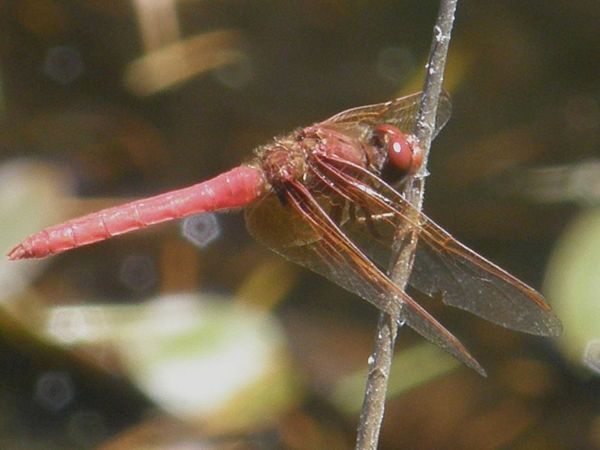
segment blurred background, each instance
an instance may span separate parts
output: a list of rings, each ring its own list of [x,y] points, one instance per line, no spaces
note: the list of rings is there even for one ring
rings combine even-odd
[[[0,449],[222,449],[254,448],[341,449],[353,446],[378,311],[320,277],[291,265],[251,240],[245,230],[242,214],[218,214],[155,227],[41,261],[0,262]],[[78,0],[0,0],[0,247],[5,250],[42,227],[125,200],[193,184],[249,159],[253,148],[280,133],[318,121],[346,108],[382,101],[420,89],[438,1],[408,1]],[[453,98],[453,117],[432,147],[424,211],[460,240],[545,293],[566,328],[561,338],[544,339],[505,330],[460,311],[435,305],[432,311],[473,353],[489,373],[484,379],[406,329],[400,331],[380,449],[576,449],[600,448],[600,63],[600,3],[592,0],[462,1],[459,5],[445,82]]]

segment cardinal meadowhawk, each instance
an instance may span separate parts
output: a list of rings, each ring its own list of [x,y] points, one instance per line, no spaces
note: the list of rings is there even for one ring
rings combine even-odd
[[[383,103],[350,109],[323,121],[276,138],[270,143],[257,148],[251,161],[202,183],[93,213],[41,231],[27,238],[8,253],[9,259],[40,258],[154,224],[199,213],[245,207],[246,227],[256,239],[283,256],[322,275],[373,304],[382,311],[399,318],[416,331],[483,375],[482,367],[460,342],[430,314],[384,273],[391,256],[392,244],[398,233],[419,233],[410,285],[428,295],[441,294],[444,303],[470,312],[501,326],[537,335],[554,336],[561,332],[561,324],[538,292],[463,245],[406,201],[402,193],[383,180],[389,173],[409,177],[419,169],[422,159],[418,143],[412,135],[420,99],[418,93]],[[451,104],[447,94],[442,94],[437,117],[436,135],[449,119]]]

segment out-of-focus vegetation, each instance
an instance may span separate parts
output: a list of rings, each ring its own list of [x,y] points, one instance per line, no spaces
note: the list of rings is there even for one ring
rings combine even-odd
[[[160,226],[42,261],[0,262],[0,418],[0,449],[142,448],[350,448],[353,444],[361,386],[378,313],[370,306],[320,278],[289,265],[254,242],[245,234],[242,216],[233,214],[185,224]],[[296,2],[135,0],[109,1],[0,0],[0,244],[5,249],[39,228],[119,201],[191,184],[238,164],[274,135],[320,120],[348,107],[377,102],[419,89],[438,2],[309,0]],[[599,241],[600,149],[600,3],[591,0],[522,2],[460,1],[446,78],[454,103],[453,117],[432,148],[425,211],[464,242],[534,286],[542,288],[565,324],[565,334],[554,341],[506,331],[462,312],[423,301],[469,347],[489,372],[485,380],[402,328],[380,448],[442,449],[459,448],[571,449],[600,447],[600,294]]]

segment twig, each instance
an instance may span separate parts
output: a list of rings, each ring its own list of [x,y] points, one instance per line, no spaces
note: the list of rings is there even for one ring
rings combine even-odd
[[[414,133],[423,152],[423,164],[418,174],[407,182],[405,197],[419,212],[422,208],[427,161],[433,135],[438,104],[442,86],[444,71],[457,2],[459,0],[442,0],[434,31],[421,103],[416,126]],[[376,450],[383,418],[387,386],[398,328],[398,318],[381,313],[378,322],[373,351],[369,361],[369,371],[358,431],[356,445],[357,450]],[[399,234],[394,245],[395,256],[388,271],[392,280],[400,287],[404,289],[410,276],[418,237],[417,233],[411,233],[410,241],[401,240]]]

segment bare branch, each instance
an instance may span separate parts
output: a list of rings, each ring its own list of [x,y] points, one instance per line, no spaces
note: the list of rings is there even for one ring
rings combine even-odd
[[[423,92],[415,134],[422,148],[424,156],[423,164],[418,174],[408,181],[405,193],[407,200],[420,211],[422,207],[424,191],[424,182],[428,157],[435,125],[435,121],[439,99],[442,87],[444,71],[457,2],[459,0],[441,0],[440,8],[434,30]],[[376,450],[384,412],[387,386],[398,328],[398,319],[381,312],[378,323],[373,352],[369,360],[369,371],[358,431],[356,445],[357,450]],[[410,277],[418,236],[412,232],[410,242],[397,238],[394,247],[395,257],[388,271],[393,281],[404,289]]]

